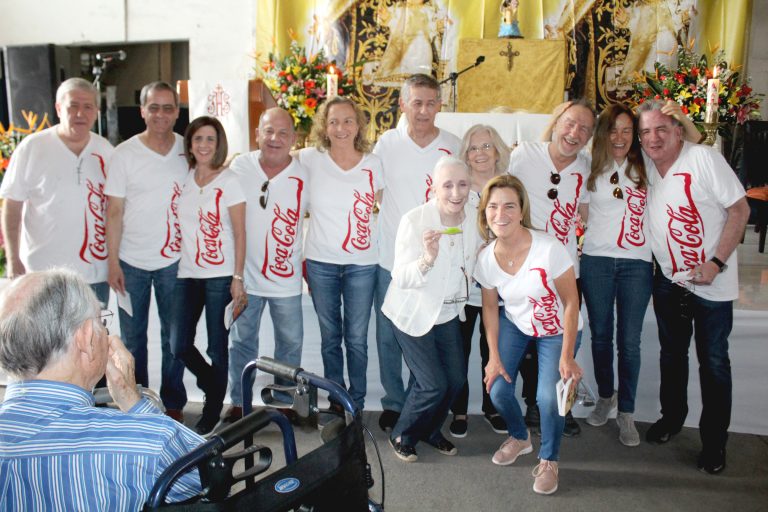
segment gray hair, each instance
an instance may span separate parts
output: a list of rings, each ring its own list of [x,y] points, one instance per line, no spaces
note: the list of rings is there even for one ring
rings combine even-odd
[[[94,101],[98,107],[100,100],[96,87],[90,82],[82,78],[74,77],[76,78],[70,78],[61,83],[57,89],[56,94],[56,103],[62,103],[66,94],[74,90],[77,90],[87,92],[93,95]]]
[[[149,93],[153,91],[167,91],[173,94],[174,100],[174,104],[178,107],[180,102],[179,95],[175,88],[165,81],[157,81],[144,85],[140,93],[140,106],[144,107],[147,103]]]
[[[88,284],[75,272],[65,269],[52,269],[28,274],[13,281],[0,295],[0,366],[8,373],[18,379],[30,379],[42,372],[48,365],[59,360],[69,349],[77,330],[88,320],[98,316],[100,309],[99,302]]]
[[[421,87],[431,89],[437,92],[437,100],[441,100],[441,89],[439,84],[436,79],[429,75],[423,74],[414,74],[405,80],[401,88],[400,95],[404,103],[407,103],[410,97],[411,88]]]
[[[637,109],[637,116],[639,120],[638,124],[640,124],[642,113],[649,112],[657,110],[660,112],[667,102],[664,100],[652,99],[648,99],[639,105]],[[667,116],[672,120],[673,126],[682,127],[682,123],[673,116]]]
[[[460,153],[466,163],[469,165],[468,153],[470,145],[470,140],[472,136],[479,132],[487,132],[491,138],[498,155],[498,159],[495,165],[495,175],[499,175],[507,171],[509,165],[510,155],[510,150],[496,130],[491,125],[477,124],[469,129],[464,135],[462,142]]]
[[[451,155],[446,155],[439,158],[435,165],[433,172],[433,177],[437,175],[440,170],[447,167],[457,167],[463,169],[469,176],[470,172],[469,167],[463,160]]]

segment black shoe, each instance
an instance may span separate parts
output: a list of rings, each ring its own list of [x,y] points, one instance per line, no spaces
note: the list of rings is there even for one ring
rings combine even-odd
[[[457,438],[462,438],[466,437],[468,428],[468,423],[466,417],[459,419],[454,415],[454,418],[449,427],[449,432],[452,437]]]
[[[386,432],[392,430],[396,424],[399,419],[401,413],[394,411],[385,409],[381,414],[379,418],[379,425],[382,430]]]
[[[712,474],[719,474],[725,469],[726,463],[726,453],[725,448],[714,452],[702,451],[699,456],[697,466],[700,471]]]
[[[663,417],[662,417],[650,427],[646,433],[646,441],[650,443],[663,444],[667,442],[676,434],[680,432],[680,428],[675,429],[670,427]]]
[[[494,432],[500,434],[506,434],[508,433],[506,421],[498,414],[485,414],[484,417],[491,427]]]
[[[575,437],[580,435],[581,431],[580,426],[573,416],[569,410],[565,417],[565,423],[563,432],[563,436],[568,437]]]
[[[433,441],[424,441],[428,444],[433,447],[441,453],[445,455],[453,456],[459,453],[457,449],[452,443],[442,436],[439,437],[439,438]]]
[[[203,415],[194,428],[195,432],[202,436],[209,434],[215,427],[219,421],[218,415],[214,416],[203,414]]]
[[[529,429],[530,433],[536,435],[541,435],[540,426],[540,412],[538,406],[535,404],[527,406],[526,413],[524,419],[526,425]]]
[[[393,449],[397,457],[406,462],[414,462],[418,460],[418,457],[415,448],[409,445],[405,445],[400,442],[393,439],[389,437],[389,442]]]
[[[236,422],[243,418],[243,411],[242,407],[231,405],[227,410],[222,420],[222,424],[231,424]]]

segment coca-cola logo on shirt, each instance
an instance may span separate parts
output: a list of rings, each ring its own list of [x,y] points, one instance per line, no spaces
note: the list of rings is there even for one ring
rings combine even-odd
[[[618,246],[625,249],[629,249],[628,245],[638,247],[645,245],[645,238],[643,228],[645,208],[646,208],[647,191],[642,189],[635,189],[631,187],[625,187],[626,205],[617,242]]]
[[[347,233],[342,244],[343,250],[349,253],[353,252],[349,247],[362,251],[369,249],[371,244],[371,233],[370,222],[372,215],[375,198],[373,180],[373,172],[369,169],[360,169],[368,175],[369,190],[362,193],[356,189],[353,194],[354,200],[351,211],[348,214],[348,222]]]
[[[270,281],[274,277],[283,279],[291,277],[296,273],[291,258],[293,254],[294,245],[298,237],[298,224],[300,220],[301,204],[301,198],[304,186],[303,180],[296,177],[289,177],[289,184],[294,181],[296,186],[295,203],[291,205],[282,205],[277,201],[273,210],[273,219],[271,223],[271,228],[266,234],[264,260],[261,271],[262,275]]]
[[[569,241],[569,236],[573,226],[582,184],[583,182],[583,176],[578,173],[572,173],[576,178],[577,181],[575,189],[574,199],[572,203],[565,203],[561,202],[559,197],[554,200],[553,205],[553,209],[551,212],[546,231],[553,234],[563,245],[567,245]]]
[[[174,258],[181,251],[181,233],[178,216],[178,201],[181,195],[182,189],[179,183],[174,182],[169,206],[166,213],[166,237],[163,246],[160,251],[162,256],[166,258]]]
[[[682,180],[685,203],[674,205],[667,203],[666,211],[668,218],[667,244],[672,263],[672,269],[673,273],[678,271],[695,267],[706,261],[706,256],[703,248],[704,234],[704,225],[700,214],[693,200],[691,191],[692,177],[691,173],[674,173],[671,178]]]
[[[103,261],[107,256],[105,217],[107,197],[104,193],[104,187],[106,176],[105,163],[103,157],[95,152],[90,154],[97,159],[100,168],[101,174],[97,180],[86,179],[86,188],[88,193],[86,201],[86,208],[84,214],[84,236],[79,255],[82,261],[94,264],[94,260]]]
[[[532,318],[531,322],[535,337],[556,335],[563,331],[559,317],[559,307],[556,295],[547,282],[548,278],[546,270],[542,268],[531,268],[531,271],[537,272],[546,293],[538,298],[529,296],[529,301],[533,306]]]
[[[223,264],[225,259],[222,249],[222,244],[221,235],[222,229],[220,210],[220,201],[223,191],[219,188],[214,188],[214,208],[210,211],[206,211],[201,207],[199,210],[199,228],[196,234],[196,256],[195,261],[198,267],[206,268],[206,264],[218,266]]]

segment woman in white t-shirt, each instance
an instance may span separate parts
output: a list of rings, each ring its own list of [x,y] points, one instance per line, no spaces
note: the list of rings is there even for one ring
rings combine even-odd
[[[492,126],[479,124],[471,127],[463,137],[460,155],[470,168],[471,186],[467,203],[476,208],[479,204],[481,193],[487,182],[495,176],[505,173],[509,165],[510,151],[496,130]],[[481,357],[482,380],[485,376],[484,369],[488,362],[488,347],[482,317],[481,287],[472,279],[468,300],[465,309],[466,320],[460,323],[464,351],[466,375],[476,322],[479,318],[479,346]],[[469,390],[469,383],[466,382],[451,407],[453,418],[448,430],[453,437],[462,438],[466,436],[468,427],[467,417]],[[502,434],[507,432],[507,425],[497,412],[482,382],[482,411],[486,420],[495,432]]]
[[[532,452],[531,438],[515,395],[516,377],[529,342],[535,341],[538,351],[538,378],[537,401],[541,416],[541,445],[539,453],[540,462],[532,472],[535,479],[533,490],[540,494],[551,494],[557,490],[559,449],[565,420],[558,412],[556,385],[560,379],[581,379],[582,371],[574,359],[581,335],[582,322],[573,264],[566,250],[558,240],[532,228],[528,195],[519,179],[504,174],[489,181],[482,194],[478,223],[481,236],[490,244],[478,254],[474,277],[482,286],[483,317],[489,349],[489,362],[486,368],[486,387],[495,406],[507,423],[509,437],[494,454],[492,461],[499,465],[511,465],[518,456]],[[499,315],[499,298],[504,301],[504,311]]]
[[[632,418],[641,360],[640,343],[643,321],[652,291],[652,256],[645,225],[647,190],[647,179],[639,141],[637,123],[631,110],[619,103],[607,107],[599,117],[593,139],[591,173],[587,181],[588,214],[583,220],[588,223],[581,261],[581,282],[590,324],[592,355],[599,396],[598,402],[586,421],[589,425],[598,426],[606,424],[609,416],[618,408],[619,441],[626,446],[638,446],[640,439]],[[618,320],[616,324],[616,346],[618,353],[618,393],[614,385],[614,304]]]
[[[343,345],[346,353],[349,394],[362,411],[367,387],[367,348],[368,328],[375,287],[378,256],[376,238],[373,229],[373,209],[376,193],[381,187],[381,160],[370,152],[370,144],[365,137],[367,123],[364,112],[350,99],[337,96],[322,105],[314,118],[311,136],[317,146],[300,150],[299,159],[308,172],[309,212],[308,232],[304,244],[307,278],[321,333],[321,351],[325,377],[345,387]]]
[[[209,433],[218,422],[227,386],[228,366],[228,326],[225,322],[225,309],[231,301],[236,312],[247,306],[247,297],[243,284],[243,274],[245,254],[245,198],[235,174],[223,165],[227,155],[227,141],[223,127],[215,118],[203,116],[192,121],[185,132],[184,143],[185,154],[191,169],[178,202],[178,215],[182,240],[178,277],[175,290],[171,342],[173,353],[197,378],[197,385],[206,393],[202,417],[194,429],[202,435]],[[209,364],[194,345],[196,328],[203,310],[205,309]]]

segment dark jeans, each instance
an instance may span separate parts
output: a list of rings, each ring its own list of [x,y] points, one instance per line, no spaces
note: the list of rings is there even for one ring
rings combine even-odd
[[[212,410],[211,404],[221,409],[226,391],[228,374],[228,332],[224,324],[224,311],[231,298],[230,288],[232,276],[204,279],[178,278],[174,295],[174,319],[171,331],[171,344],[174,356],[182,361],[185,365],[197,378],[197,385],[206,394],[206,401]],[[210,365],[195,346],[194,341],[198,322],[204,308],[205,314],[208,345],[206,352],[211,361]]]
[[[616,315],[616,347],[618,354],[618,412],[633,413],[635,409],[635,400],[641,361],[640,345],[643,322],[653,288],[653,272],[651,262],[635,259],[590,256],[585,254],[581,259],[582,281],[591,334],[592,357],[599,396],[606,399],[612,397],[614,392],[614,303]]]
[[[119,307],[120,327],[121,335],[126,347],[134,355],[136,383],[149,387],[148,362],[148,339],[147,335],[151,292],[153,287],[160,323],[161,358],[161,378],[160,395],[166,409],[182,409],[186,401],[186,392],[183,385],[179,386],[183,379],[184,365],[173,357],[170,342],[174,294],[178,270],[178,261],[166,267],[150,271],[137,268],[121,260],[119,263],[124,275],[125,288],[130,296],[133,316],[129,316],[123,309]]]
[[[458,317],[448,322],[436,325],[425,335],[418,337],[409,336],[395,327],[395,335],[407,365],[411,371],[412,379],[400,417],[392,432],[392,439],[400,437],[403,444],[414,446],[421,440],[435,442],[442,437],[440,430],[447,416],[449,408],[466,380],[461,336]]]
[[[488,394],[484,383],[485,373],[485,368],[488,363],[489,355],[489,351],[482,318],[482,307],[466,305],[465,308],[466,321],[460,322],[460,328],[463,342],[464,358],[464,374],[467,375],[468,371],[468,364],[470,356],[475,324],[479,318],[479,330],[480,334],[479,345],[481,357],[481,378],[480,387],[482,391],[482,410],[485,415],[495,415],[497,412]],[[468,410],[469,388],[468,380],[460,391],[451,407],[451,412],[455,415],[466,415]]]
[[[701,439],[704,451],[715,451],[725,448],[732,404],[732,381],[728,347],[728,337],[732,329],[733,313],[732,301],[712,301],[701,298],[685,288],[673,283],[657,268],[654,278],[653,303],[658,325],[660,345],[660,372],[661,376],[660,393],[661,411],[665,422],[669,428],[675,430],[682,426],[688,413],[687,390],[689,365],[688,356],[691,337],[695,329],[695,343],[699,365],[702,402],[703,407],[699,425]]]

